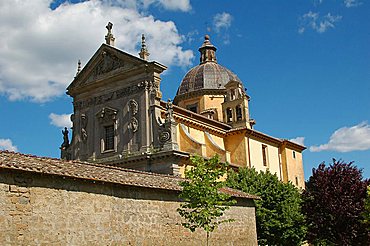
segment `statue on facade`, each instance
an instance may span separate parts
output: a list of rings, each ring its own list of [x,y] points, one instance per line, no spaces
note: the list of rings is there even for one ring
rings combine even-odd
[[[172,99],[168,99],[166,106],[166,114],[165,112],[166,117],[165,122],[170,122],[174,121],[173,116],[173,104],[171,100]]]
[[[63,143],[62,143],[60,148],[61,150],[61,159],[69,160],[71,159],[71,155],[69,149],[70,146],[68,134],[70,134],[66,126],[63,131],[62,129],[63,139]]]

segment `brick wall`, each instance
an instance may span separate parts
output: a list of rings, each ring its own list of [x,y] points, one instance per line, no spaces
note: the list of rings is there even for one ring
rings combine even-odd
[[[42,174],[13,170],[0,169],[0,245],[205,245],[206,234],[200,230],[195,233],[191,233],[178,224],[181,220],[176,210],[179,205],[177,191],[165,189],[155,189],[100,182],[84,179],[75,179],[56,175]],[[254,205],[253,199],[238,199],[238,205],[232,207],[227,213],[227,217],[235,219],[235,222],[221,225],[210,237],[210,245],[257,245]]]

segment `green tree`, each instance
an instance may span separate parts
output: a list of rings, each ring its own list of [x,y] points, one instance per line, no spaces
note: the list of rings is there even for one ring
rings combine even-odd
[[[192,165],[190,169],[185,172],[186,180],[179,183],[183,188],[183,190],[179,197],[184,201],[177,210],[180,215],[187,221],[181,224],[193,232],[198,228],[203,228],[207,235],[207,246],[209,239],[209,234],[215,230],[219,224],[232,221],[231,219],[220,219],[225,210],[229,209],[229,206],[237,202],[231,199],[229,195],[220,192],[219,190],[225,186],[225,181],[222,181],[227,171],[227,163],[221,163],[217,155],[208,160],[204,160],[202,157],[196,156],[190,158]]]
[[[309,242],[315,245],[370,245],[369,230],[363,225],[363,213],[365,209],[365,201],[367,194],[367,187],[370,182],[362,177],[362,171],[352,164],[353,162],[347,163],[333,159],[333,163],[327,166],[322,162],[317,169],[313,169],[313,173],[306,185],[306,189],[303,193],[303,197],[304,201],[303,210],[306,215],[308,230],[307,238]]]
[[[262,200],[256,200],[256,213],[257,231],[258,245],[300,245],[304,240],[306,232],[305,218],[301,211],[302,200],[300,195],[300,191],[291,183],[284,183],[280,181],[277,176],[268,172],[258,172],[253,168],[240,168],[238,172],[229,171],[227,183],[229,187],[241,190],[247,193],[259,196]]]

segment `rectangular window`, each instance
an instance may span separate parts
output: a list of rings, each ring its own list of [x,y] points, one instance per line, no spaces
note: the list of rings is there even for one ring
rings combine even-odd
[[[262,145],[262,150],[263,164],[265,166],[267,166],[268,162],[267,164],[267,147],[266,145]]]
[[[114,126],[112,125],[108,126],[105,126],[105,132],[104,151],[110,150],[114,150]]]
[[[293,159],[297,158],[296,157],[296,154],[294,150],[292,153],[293,153]]]
[[[191,105],[187,105],[187,107],[186,108],[191,111],[195,113],[198,113],[197,107],[198,109],[197,104],[193,104]]]

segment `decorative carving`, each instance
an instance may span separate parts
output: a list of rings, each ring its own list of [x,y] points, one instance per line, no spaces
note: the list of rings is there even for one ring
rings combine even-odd
[[[82,114],[81,117],[81,137],[83,142],[86,142],[88,137],[87,130],[86,132],[87,124],[87,116],[84,114]]]
[[[168,101],[166,105],[165,120],[163,124],[162,121],[160,117],[158,117],[157,121],[158,129],[157,134],[159,143],[162,145],[167,144],[172,141],[176,141],[176,136],[175,139],[171,139],[173,138],[172,134],[176,131],[176,123],[173,116],[173,106],[172,102],[169,98]]]
[[[103,59],[96,67],[94,71],[94,76],[97,76],[114,70],[124,66],[124,62],[116,56],[112,54],[106,53],[108,52],[104,52],[102,53]]]
[[[145,85],[140,84],[134,86],[128,87],[109,93],[100,96],[92,97],[88,99],[82,101],[74,102],[74,105],[75,109],[82,109],[96,105],[98,105],[108,101],[125,97],[135,94],[139,92],[145,88]]]
[[[96,115],[102,124],[103,123],[109,123],[116,120],[117,114],[118,111],[114,109],[107,107],[105,107],[101,109]]]
[[[166,106],[166,114],[165,112],[166,117],[165,121],[166,123],[168,122],[172,122],[174,121],[173,114],[173,105],[171,99],[168,99]]]
[[[138,103],[133,99],[132,98],[129,102],[129,108],[130,112],[132,115],[136,115],[138,111]]]
[[[170,131],[166,130],[162,131],[159,134],[159,141],[163,144],[170,140],[171,139],[171,135]]]
[[[134,133],[138,131],[139,125],[138,120],[134,117],[132,117],[130,121],[129,127],[132,131]]]

